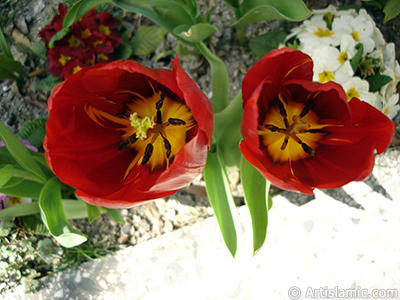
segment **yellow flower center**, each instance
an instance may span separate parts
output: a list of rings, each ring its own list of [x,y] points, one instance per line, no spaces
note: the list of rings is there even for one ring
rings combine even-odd
[[[344,64],[348,59],[348,54],[345,52],[343,50],[337,59],[343,66]]]
[[[81,69],[82,71],[82,67],[81,67],[78,65],[74,67],[73,70],[72,74],[74,74],[80,71]]]
[[[359,33],[357,32],[353,32],[352,35],[353,39],[358,42],[360,42],[359,37]]]
[[[314,156],[317,148],[317,143],[327,134],[323,128],[325,126],[318,123],[318,116],[311,110],[312,106],[312,101],[305,105],[301,103],[295,102],[287,103],[281,99],[276,99],[273,106],[269,110],[263,122],[259,127],[258,132],[261,142],[261,148],[264,149],[273,162],[277,164],[291,162],[301,159],[306,159]]]
[[[102,40],[95,40],[92,44],[94,48],[103,43]]]
[[[323,30],[323,29],[318,27],[316,32],[314,32],[314,36],[315,34],[318,38],[329,37],[331,36],[335,33],[328,29]]]
[[[69,46],[72,47],[78,47],[81,43],[81,41],[74,36],[72,35],[68,40]]]
[[[360,98],[360,95],[355,88],[352,88],[346,91],[347,101],[350,101],[353,97]]]
[[[330,81],[333,81],[335,79],[333,75],[333,72],[325,71],[321,72],[323,73],[318,74],[319,76],[319,81],[322,83]]]
[[[109,59],[110,58],[106,55],[102,53],[98,53],[100,54],[97,54],[97,61],[108,61]]]
[[[61,64],[62,66],[66,66],[64,65],[72,58],[68,56],[64,56],[62,53],[60,57],[58,60]]]
[[[145,165],[152,171],[162,169],[167,169],[175,156],[190,139],[190,132],[196,125],[191,112],[184,102],[175,95],[161,90],[156,91],[153,87],[154,94],[150,97],[145,97],[138,93],[129,90],[119,91],[115,96],[120,97],[124,95],[129,97],[133,100],[126,105],[126,112],[120,113],[113,115],[97,109],[87,104],[86,111],[91,119],[103,127],[104,120],[108,119],[122,126],[122,131],[121,140],[117,148],[120,151],[132,151],[136,154],[134,158],[130,163],[125,175],[126,177],[134,167],[140,165]]]
[[[89,28],[84,29],[86,30],[81,31],[82,38],[83,37],[87,37],[91,35],[92,34]]]
[[[105,34],[106,35],[110,35],[111,31],[109,27],[110,26],[106,26],[102,24],[99,26],[99,30],[100,32]]]

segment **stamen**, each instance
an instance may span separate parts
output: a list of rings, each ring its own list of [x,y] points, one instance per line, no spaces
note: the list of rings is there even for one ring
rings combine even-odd
[[[153,153],[153,149],[154,149],[153,145],[150,143],[148,144],[147,144],[144,155],[142,162],[142,165],[146,164],[150,159]]]
[[[284,140],[283,144],[282,144],[280,149],[283,150],[287,147],[289,141],[287,135]]]
[[[130,115],[126,113],[116,113],[117,116],[122,117],[126,117],[126,118],[130,117]]]
[[[156,114],[157,120],[157,124],[162,124],[162,120],[161,111],[159,110],[157,110],[157,116]]]
[[[160,95],[160,99],[156,102],[156,108],[157,110],[161,109],[161,108],[163,105],[164,98],[166,94],[166,92],[164,89]]]
[[[281,116],[285,118],[287,117],[287,113],[283,103],[279,100],[277,100],[277,103]]]
[[[137,141],[139,139],[136,136],[136,134],[134,134],[130,136],[121,142],[118,147],[118,150],[123,150],[127,148],[129,146]]]
[[[288,128],[290,127],[289,123],[286,117],[284,117],[284,119],[285,127]]]
[[[308,154],[312,156],[314,156],[315,155],[315,151],[310,147],[306,144],[302,142],[301,141],[301,145],[304,151]]]
[[[170,142],[162,135],[161,135],[164,141],[164,145],[166,152],[166,157],[169,158],[171,154],[172,150]]]
[[[291,136],[295,142],[296,142],[301,145],[302,149],[308,154],[312,156],[316,155],[315,154],[315,151],[309,146],[305,143],[298,137],[296,135],[292,135],[294,136]]]
[[[169,118],[168,121],[171,125],[186,125],[186,122],[183,120],[176,118]]]
[[[311,108],[313,104],[312,100],[311,102],[310,100],[303,109],[300,114],[300,118],[304,117],[309,111]]]
[[[321,129],[310,129],[305,132],[312,133],[320,133],[325,134],[326,132],[325,130]]]
[[[280,132],[285,133],[286,131],[286,130],[270,124],[266,124],[265,126],[264,124],[265,128],[269,129],[272,132]]]

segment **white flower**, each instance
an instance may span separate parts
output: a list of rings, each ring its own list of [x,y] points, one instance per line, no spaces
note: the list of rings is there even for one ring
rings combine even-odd
[[[377,102],[377,98],[374,94],[369,92],[369,83],[366,81],[358,77],[354,77],[342,85],[346,93],[347,99],[349,101],[354,97],[366,102],[378,109],[380,109],[380,108]]]
[[[359,12],[359,15],[363,18],[367,20],[371,23],[373,24],[373,32],[371,37],[373,40],[375,44],[375,48],[379,48],[385,45],[386,43],[384,39],[382,34],[378,28],[377,28],[375,23],[371,17],[366,11],[365,9],[361,9]]]
[[[335,46],[339,45],[340,41],[340,36],[335,31],[328,28],[326,23],[323,19],[323,15],[318,15],[313,17],[309,20],[304,21],[303,26],[304,24],[305,28],[297,34],[297,36],[302,44],[304,44],[308,47],[314,48],[322,46],[328,46],[332,45]]]
[[[324,82],[333,81],[335,80],[334,73],[342,65],[336,58],[340,56],[339,49],[332,47],[322,46],[322,47],[311,49],[313,48],[306,48],[302,50],[306,54],[310,55],[314,63],[313,72],[313,80],[315,81]]]
[[[354,72],[351,66],[350,61],[356,53],[355,45],[355,41],[348,35],[343,35],[341,39],[339,56],[335,57],[341,65],[334,73],[335,81],[342,84],[348,81],[354,74]]]
[[[350,34],[352,38],[353,38],[355,42],[362,43],[364,47],[364,55],[374,50],[375,46],[375,42],[372,38],[374,31],[375,24],[373,23],[367,18],[363,15],[359,15],[355,18],[351,16],[347,15],[343,15],[338,18],[335,18],[332,26],[337,28],[337,31],[341,31],[346,34]]]
[[[313,10],[313,14],[316,15],[320,14],[326,16],[330,14],[336,17],[343,15],[349,15],[356,16],[357,14],[355,9],[339,10],[337,10],[337,9],[334,5],[330,4],[327,8],[323,9]]]
[[[383,105],[381,110],[388,118],[393,119],[397,114],[400,110],[400,106],[398,102],[399,98],[399,94],[393,94],[388,100],[383,102]]]

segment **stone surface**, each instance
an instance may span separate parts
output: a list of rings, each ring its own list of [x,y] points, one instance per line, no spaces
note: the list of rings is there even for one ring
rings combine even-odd
[[[67,270],[42,281],[44,288],[36,294],[25,295],[21,289],[5,295],[1,299],[27,299],[31,300],[48,299],[108,299],[153,299],[326,299],[329,292],[340,296],[332,299],[400,299],[400,157],[397,149],[378,157],[372,180],[349,184],[343,188],[344,195],[350,195],[363,209],[351,207],[330,197],[325,191],[315,191],[315,199],[300,207],[294,205],[283,195],[274,196],[274,204],[269,214],[268,236],[264,247],[252,258],[251,223],[246,207],[239,208],[240,222],[239,252],[234,260],[222,242],[216,219],[212,217],[196,224],[171,232],[108,256],[82,265],[76,270]],[[380,183],[382,188],[377,189],[371,182]],[[380,298],[366,295],[379,292]],[[341,293],[349,293],[350,297],[344,297]]]

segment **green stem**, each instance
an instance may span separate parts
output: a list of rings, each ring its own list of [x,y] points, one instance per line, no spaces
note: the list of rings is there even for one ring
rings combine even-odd
[[[208,61],[211,67],[212,77],[212,94],[213,92],[212,101],[213,106],[215,114],[221,111],[228,105],[228,85],[229,87],[228,78],[228,74],[226,66],[222,60],[209,50],[203,42],[197,43],[197,47],[201,53]]]
[[[236,21],[240,20],[242,16],[241,10],[240,6],[239,1],[233,1],[235,2],[233,8],[235,15]],[[244,32],[244,28],[242,27],[237,27],[236,30],[237,35],[239,43],[243,46],[245,43]]]
[[[240,164],[241,154],[239,144],[242,139],[242,136],[240,126],[243,116],[242,99],[242,95],[240,91],[229,105],[222,111],[216,114],[214,118],[214,135],[217,143],[217,147],[221,153],[228,168],[232,168],[230,167],[237,168]]]

